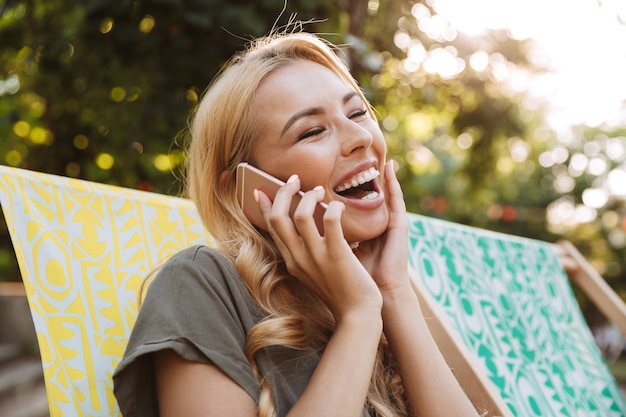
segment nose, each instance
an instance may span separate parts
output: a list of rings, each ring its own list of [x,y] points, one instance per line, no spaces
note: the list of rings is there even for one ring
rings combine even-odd
[[[342,124],[340,135],[341,141],[341,150],[343,155],[349,155],[360,149],[368,149],[371,145],[373,141],[373,137],[372,133],[359,123],[349,119]]]

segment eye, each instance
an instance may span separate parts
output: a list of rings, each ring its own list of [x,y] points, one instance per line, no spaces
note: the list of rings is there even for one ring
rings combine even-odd
[[[360,109],[350,113],[348,117],[351,119],[354,119],[362,117],[366,115],[367,115],[367,109],[363,108],[365,109]]]
[[[324,132],[324,128],[318,127],[320,128],[314,128],[309,130],[298,136],[298,140],[303,140],[311,137],[316,136]]]

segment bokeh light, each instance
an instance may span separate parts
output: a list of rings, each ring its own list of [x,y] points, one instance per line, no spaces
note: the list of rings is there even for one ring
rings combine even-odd
[[[86,149],[89,145],[89,140],[87,136],[82,134],[80,134],[75,136],[73,140],[73,144],[76,149],[82,150]]]
[[[6,79],[0,78],[0,96],[7,95],[12,95],[17,93],[20,89],[20,82],[18,74],[9,74]]]
[[[30,132],[29,138],[32,143],[36,145],[51,145],[54,140],[54,136],[53,136],[52,132],[47,129],[40,127],[33,127]]]
[[[28,136],[30,132],[31,128],[29,124],[25,121],[21,120],[22,121],[17,121],[13,126],[13,131],[15,135],[21,138],[24,138]]]
[[[608,187],[612,195],[621,198],[626,198],[626,171],[618,168],[613,170],[608,174],[607,179]]]
[[[118,103],[123,101],[126,97],[126,92],[124,88],[117,86],[111,89],[110,93],[110,97],[113,101]]]
[[[100,31],[102,34],[106,34],[110,32],[113,28],[114,24],[114,20],[111,18],[104,18],[100,25]]]
[[[608,193],[604,189],[594,188],[588,188],[583,191],[582,196],[582,200],[585,205],[589,207],[598,209],[604,207],[607,203],[609,199]]]
[[[114,158],[111,154],[107,153],[100,153],[96,156],[95,161],[96,165],[101,169],[105,170],[109,170],[113,167],[114,163]]]
[[[22,154],[20,153],[16,150],[11,150],[7,152],[5,156],[5,160],[8,165],[14,166],[18,166],[21,162],[23,159]]]
[[[155,21],[154,17],[150,15],[145,15],[142,19],[139,24],[139,28],[140,32],[145,33],[145,34],[150,33],[153,29],[155,25]]]

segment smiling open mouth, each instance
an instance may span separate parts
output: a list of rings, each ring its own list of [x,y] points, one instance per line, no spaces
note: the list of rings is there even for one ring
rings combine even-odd
[[[373,167],[368,170],[361,172],[348,181],[334,189],[335,192],[343,197],[355,199],[374,199],[379,195],[374,186],[373,180],[379,177],[380,173],[376,168]]]

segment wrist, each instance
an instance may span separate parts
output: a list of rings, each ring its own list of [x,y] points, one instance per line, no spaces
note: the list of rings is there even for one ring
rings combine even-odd
[[[389,302],[394,302],[412,298],[415,295],[414,290],[409,277],[408,276],[400,279],[396,278],[391,282],[385,285],[381,285],[379,288],[383,301],[383,306]]]
[[[381,291],[383,298],[383,305],[382,312],[385,320],[393,315],[400,315],[420,313],[421,315],[421,309],[419,304],[419,300],[411,283],[408,280],[405,284],[396,286]]]
[[[383,309],[389,305],[407,302],[413,302],[417,301],[417,296],[414,289],[409,280],[406,281],[398,284],[399,285],[388,286],[380,291],[383,298]]]
[[[341,314],[335,316],[337,323],[337,327],[342,327],[344,326],[356,329],[362,328],[374,329],[379,326],[382,332],[382,312],[383,304],[377,307],[373,306],[364,308],[354,309],[347,311],[345,311]]]

